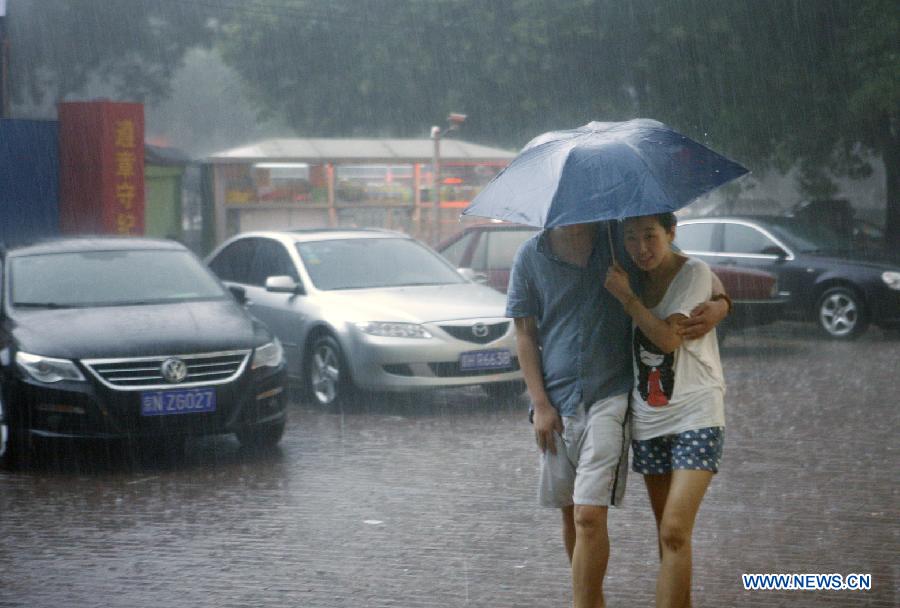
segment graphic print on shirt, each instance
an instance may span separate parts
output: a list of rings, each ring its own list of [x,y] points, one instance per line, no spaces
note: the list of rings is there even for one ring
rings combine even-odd
[[[668,406],[674,390],[674,353],[665,354],[643,334],[640,328],[635,328],[634,334],[633,347],[636,368],[638,372],[638,389],[641,396],[648,405],[655,407]]]

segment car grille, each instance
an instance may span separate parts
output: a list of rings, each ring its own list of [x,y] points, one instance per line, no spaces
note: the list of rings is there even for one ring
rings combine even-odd
[[[494,341],[506,334],[509,327],[509,321],[489,324],[453,325],[440,325],[441,329],[457,339],[478,344],[485,344]],[[485,328],[486,334],[479,336],[475,335],[474,328],[479,325]]]
[[[428,363],[429,367],[436,377],[457,377],[480,376],[515,371],[520,369],[518,361],[516,357],[512,357],[510,365],[504,368],[498,368],[483,370],[461,370],[458,362],[436,362]]]
[[[234,380],[243,372],[250,355],[249,350],[213,353],[156,357],[86,360],[82,361],[89,371],[105,385],[110,388],[122,390],[143,390],[151,388],[175,388],[205,385],[223,384]],[[171,358],[181,359],[187,365],[187,374],[183,381],[176,383],[170,383],[163,377],[161,369],[163,362]]]

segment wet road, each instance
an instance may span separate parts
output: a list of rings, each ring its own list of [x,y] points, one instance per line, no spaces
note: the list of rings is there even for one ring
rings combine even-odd
[[[67,449],[27,471],[0,474],[0,607],[97,606],[132,607],[263,606],[341,607],[570,606],[568,569],[559,537],[558,514],[535,506],[536,458],[523,403],[490,404],[476,388],[408,397],[367,398],[343,413],[324,413],[301,403],[293,404],[287,435],[278,450],[265,454],[244,453],[230,436],[190,442],[184,462],[158,464],[153,454],[124,462],[120,449]],[[875,329],[853,344],[822,341],[809,326],[782,324],[730,337],[722,353],[729,387],[725,460],[701,510],[695,532],[694,606],[897,606],[900,602],[900,521],[897,438],[900,421],[896,400],[900,339]],[[608,606],[651,606],[656,563],[653,521],[639,477],[630,478],[625,507],[611,512],[612,555],[607,582]],[[743,591],[741,573],[872,573],[872,592]]]

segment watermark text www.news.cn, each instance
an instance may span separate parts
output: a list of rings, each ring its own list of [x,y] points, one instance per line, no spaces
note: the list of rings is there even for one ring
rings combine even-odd
[[[866,591],[872,589],[872,579],[871,574],[851,574],[843,575],[836,573],[832,574],[742,574],[743,589],[751,591],[774,590],[812,590],[849,590]]]

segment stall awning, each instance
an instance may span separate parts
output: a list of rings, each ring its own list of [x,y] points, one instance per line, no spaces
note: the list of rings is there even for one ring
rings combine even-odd
[[[341,164],[389,164],[430,163],[433,155],[433,141],[428,139],[296,138],[266,140],[245,146],[224,150],[208,157],[207,161],[214,164],[261,162],[286,162],[316,164],[332,163]],[[509,161],[515,156],[516,152],[448,138],[440,141],[440,154],[442,162],[476,162]]]

